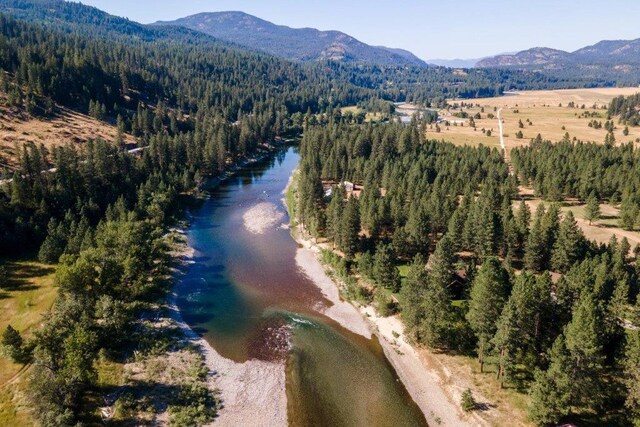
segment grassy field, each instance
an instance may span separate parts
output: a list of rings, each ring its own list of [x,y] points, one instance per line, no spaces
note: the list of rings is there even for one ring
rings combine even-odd
[[[350,112],[354,114],[357,114],[363,110],[356,106],[349,106],[341,108],[341,112],[343,115]],[[382,114],[378,113],[375,113],[367,112],[365,116],[365,121],[368,122],[379,120],[381,117],[382,119]]]
[[[568,132],[570,137],[585,141],[603,143],[607,132],[604,128],[596,129],[588,126],[590,121],[595,120],[604,123],[607,119],[606,107],[614,97],[622,95],[627,96],[640,92],[640,88],[602,88],[600,89],[588,89],[514,92],[506,96],[462,101],[466,104],[473,103],[474,107],[463,109],[472,116],[479,112],[482,119],[475,119],[477,131],[470,127],[468,118],[462,126],[448,126],[440,125],[441,129],[439,133],[431,133],[430,137],[441,138],[456,144],[481,144],[499,147],[498,123],[497,118],[489,119],[488,114],[497,115],[497,110],[502,108],[501,116],[504,121],[504,129],[505,141],[508,149],[526,144],[539,134],[545,139],[559,142]],[[633,142],[640,139],[640,128],[630,128],[628,136],[623,135],[624,126],[619,125],[616,120],[615,138],[617,143]],[[451,109],[440,111],[440,116],[446,120],[462,120],[452,115],[460,110]],[[492,130],[490,138],[481,132],[482,128]],[[523,138],[516,138],[517,131],[522,131]],[[459,105],[461,101],[449,101],[453,105]],[[519,120],[523,122],[524,128],[519,127]],[[595,117],[586,117],[584,113],[589,113]],[[568,107],[572,101],[576,107]]]
[[[571,210],[575,217],[577,222],[587,239],[606,244],[610,241],[611,237],[615,235],[619,242],[626,237],[630,244],[632,250],[636,245],[640,245],[640,233],[631,231],[627,231],[619,227],[619,208],[608,204],[601,204],[601,218],[591,224],[585,217],[585,205],[574,201],[566,201],[562,203],[561,212],[565,213]],[[535,198],[526,201],[533,214],[542,200]],[[515,209],[520,202],[514,202]]]
[[[56,115],[50,118],[36,117],[6,106],[6,94],[0,92],[0,140],[0,163],[15,164],[17,154],[16,148],[20,148],[23,144],[32,142],[38,145],[42,144],[49,148],[67,144],[79,144],[91,139],[101,138],[110,141],[115,141],[117,134],[117,129],[114,125],[99,121],[89,116],[58,106]],[[124,135],[127,144],[134,144],[135,140],[131,135]]]
[[[28,338],[37,329],[41,322],[42,316],[52,305],[56,296],[56,290],[53,286],[53,268],[29,260],[16,260],[4,261],[0,260],[0,264],[8,274],[0,279],[0,334],[10,324]],[[3,357],[0,360],[0,425],[28,425],[34,424],[24,406],[24,387],[25,371],[21,365],[15,364]]]

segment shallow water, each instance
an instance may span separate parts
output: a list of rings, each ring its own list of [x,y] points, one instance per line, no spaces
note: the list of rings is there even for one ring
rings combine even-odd
[[[413,426],[426,425],[424,417],[405,389],[387,360],[376,338],[370,340],[349,331],[319,312],[331,304],[320,291],[297,267],[295,257],[297,246],[284,225],[289,220],[282,201],[284,189],[300,158],[294,148],[280,152],[271,159],[248,167],[231,179],[209,190],[212,197],[192,213],[191,226],[187,233],[191,245],[196,251],[195,263],[188,267],[179,290],[178,304],[186,321],[198,332],[223,356],[239,362],[251,359],[282,361],[287,367],[288,416],[291,425],[338,426]],[[262,234],[252,234],[244,226],[243,213],[260,203],[272,203],[281,212],[285,213],[283,222],[271,227]]]

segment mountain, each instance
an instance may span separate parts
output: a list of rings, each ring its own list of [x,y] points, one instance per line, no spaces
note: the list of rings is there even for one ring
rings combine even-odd
[[[296,61],[309,62],[324,60],[385,65],[427,66],[427,64],[408,51],[383,47],[370,46],[344,33],[336,31],[322,31],[311,28],[302,28],[298,29],[275,24],[242,12],[218,12],[214,13],[203,13],[167,22],[158,22],[152,25],[173,26],[180,26],[205,33],[220,39]]]
[[[625,40],[603,41],[587,47],[571,52],[542,47],[533,48],[511,55],[499,55],[481,60],[476,66],[485,68],[496,67],[502,67],[533,70],[567,70],[573,68],[587,70],[605,70],[614,69],[624,73],[637,70],[640,65],[640,39],[634,40]]]
[[[569,53],[564,51],[549,48],[537,47],[510,55],[499,55],[494,57],[486,58],[478,62],[477,67],[517,67],[540,66],[544,67],[555,65],[567,60]]]

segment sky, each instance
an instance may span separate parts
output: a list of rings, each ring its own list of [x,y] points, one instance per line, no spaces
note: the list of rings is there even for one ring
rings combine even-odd
[[[230,11],[242,11],[275,23],[296,28],[305,27],[342,31],[368,44],[407,49],[423,59],[479,58],[505,52],[513,52],[541,46],[571,51],[603,40],[640,38],[638,19],[640,15],[640,0],[486,0],[405,0],[398,2],[371,0],[124,0],[81,0],[82,3],[95,6],[110,13],[143,23],[149,23],[161,20],[172,20],[201,12]]]

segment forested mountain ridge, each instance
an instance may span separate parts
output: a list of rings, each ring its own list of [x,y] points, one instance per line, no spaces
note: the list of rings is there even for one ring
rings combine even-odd
[[[153,25],[181,26],[208,34],[220,39],[236,43],[243,46],[277,55],[290,60],[303,61],[333,60],[337,61],[383,65],[399,65],[426,66],[426,63],[408,51],[383,47],[370,46],[344,33],[337,31],[322,31],[311,28],[297,29],[272,23],[248,14],[234,11],[230,12],[202,13],[168,22],[158,22]]]
[[[536,66],[551,67],[558,62],[567,60],[569,53],[564,51],[548,48],[536,47],[510,55],[500,55],[480,60],[476,65],[478,67],[515,67]]]
[[[538,47],[519,52],[511,55],[500,55],[483,59],[477,63],[476,67],[504,67],[535,70],[567,70],[573,67],[577,67],[585,72],[590,69],[602,70],[613,69],[621,73],[637,73],[640,66],[640,39],[633,40],[607,40],[570,52],[543,47]]]

